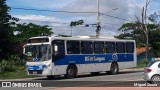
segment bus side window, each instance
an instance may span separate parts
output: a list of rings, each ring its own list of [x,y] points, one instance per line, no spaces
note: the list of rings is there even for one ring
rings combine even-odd
[[[125,43],[123,42],[117,42],[116,45],[116,49],[117,53],[125,53]]]
[[[93,43],[90,41],[82,41],[81,44],[81,53],[84,54],[93,54]]]
[[[134,43],[132,42],[127,42],[126,45],[126,52],[129,53],[134,53]]]
[[[94,53],[96,54],[100,54],[104,53],[104,42],[94,42]]]
[[[79,41],[67,41],[67,53],[70,54],[80,54],[80,45]]]
[[[106,42],[105,45],[106,53],[116,53],[115,50],[115,42]]]

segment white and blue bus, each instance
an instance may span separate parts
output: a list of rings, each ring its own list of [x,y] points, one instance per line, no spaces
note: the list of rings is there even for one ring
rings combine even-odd
[[[136,67],[137,60],[136,55],[136,45],[134,40],[121,40],[113,38],[102,38],[82,37],[60,37],[44,36],[42,37],[33,37],[29,39],[27,44],[24,47],[24,53],[27,57],[26,68],[27,66],[27,74],[30,75],[39,75],[46,76],[49,78],[53,77],[57,75],[64,75],[68,78],[74,78],[79,74],[86,73],[90,73],[94,75],[96,74],[96,75],[100,73],[101,72],[106,72],[112,74],[117,74],[120,69],[130,68],[132,67]]]

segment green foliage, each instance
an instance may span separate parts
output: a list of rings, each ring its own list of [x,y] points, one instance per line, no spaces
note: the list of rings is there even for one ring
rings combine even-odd
[[[0,61],[0,72],[12,71],[16,71],[19,69],[16,67],[23,66],[24,66],[26,61],[25,61],[24,57],[22,60],[19,56],[15,55],[11,55],[13,56],[8,60],[3,59],[3,60]]]
[[[139,62],[137,62],[137,68],[142,68],[146,67],[147,63],[147,60],[143,59],[145,60],[143,60]]]
[[[28,24],[24,23],[22,24],[18,24],[16,25],[18,26],[14,27],[14,31],[18,34],[15,35],[15,41],[22,43],[27,41],[30,37],[43,36],[48,36],[54,33],[51,31],[53,29],[48,27],[50,26],[44,25],[46,26],[35,25],[37,24],[30,23]]]
[[[123,33],[117,36],[114,37],[122,39],[129,39],[127,38],[132,39],[136,40],[137,47],[140,47],[145,46],[146,39],[144,38],[146,38],[145,33],[145,31],[143,29],[143,24],[139,22],[134,22],[136,23],[127,23],[122,25],[119,29],[119,31],[122,31]],[[154,24],[147,24],[148,29],[149,33],[149,37],[150,35],[150,34],[152,31],[156,30],[158,26]]]
[[[82,25],[84,22],[84,20],[80,20],[76,21],[71,21],[70,26],[72,27],[73,26]]]
[[[136,40],[137,47],[141,47],[145,46],[146,39],[144,38],[146,38],[144,30],[142,28],[143,24],[142,26],[142,23],[136,22],[134,23],[129,23],[123,24],[119,30],[120,31],[124,32],[123,33],[117,36],[115,36],[116,38],[123,39],[132,39]],[[148,32],[149,39],[149,43],[150,47],[153,47],[153,53],[154,51],[153,56],[155,57],[159,57],[160,55],[160,31],[159,26],[156,24],[147,24],[148,31],[149,33]]]
[[[15,23],[18,19],[15,18],[8,14],[8,13],[10,9],[6,4],[6,0],[0,0],[0,59],[8,58],[11,53],[13,53],[12,49],[13,45],[12,35],[13,37],[13,34],[14,36],[13,31],[11,27],[13,25],[15,25]]]
[[[71,36],[60,34],[57,36],[62,37],[71,37]]]
[[[29,76],[25,73],[27,73],[26,70],[25,66],[20,66],[22,67],[15,67],[21,70],[18,72],[12,71],[8,71],[1,73],[0,74],[0,79],[16,79],[25,78],[29,78],[38,77],[36,76]]]
[[[10,59],[8,60],[2,59],[4,60],[0,60],[0,78],[2,78],[6,77],[7,73],[13,72],[16,73],[20,73],[25,70],[25,62],[26,64],[25,58],[22,58],[16,55],[12,55]]]
[[[149,37],[150,39],[150,43],[154,49],[154,57],[160,57],[160,29],[156,30],[155,30],[151,32]]]

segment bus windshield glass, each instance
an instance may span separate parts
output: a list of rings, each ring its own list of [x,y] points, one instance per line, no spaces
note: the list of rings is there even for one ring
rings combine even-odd
[[[45,61],[51,59],[51,46],[48,44],[43,44],[41,45],[29,45],[25,46],[25,55],[27,56],[27,60],[30,61]]]

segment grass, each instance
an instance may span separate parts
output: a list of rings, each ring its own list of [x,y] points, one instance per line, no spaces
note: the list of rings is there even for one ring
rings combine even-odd
[[[5,72],[1,75],[2,77],[0,79],[14,79],[27,78],[31,78],[35,76],[27,76],[26,72],[24,71],[20,71],[22,72]]]
[[[15,71],[9,71],[1,72],[0,74],[0,78],[1,80],[8,79],[16,79],[25,78],[29,78],[38,77],[36,76],[28,76],[26,72],[26,70],[24,70],[24,67],[21,67]]]
[[[38,77],[36,76],[31,76],[27,75],[25,64],[25,60],[20,60],[16,59],[12,58],[14,59],[4,60],[0,60],[0,80],[5,79],[14,79],[27,78]]]

